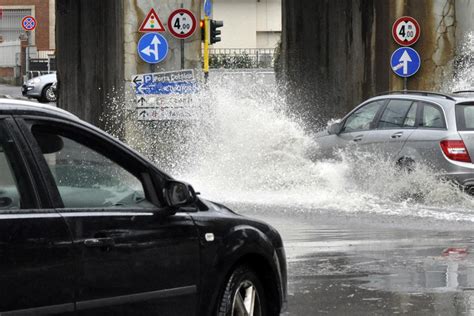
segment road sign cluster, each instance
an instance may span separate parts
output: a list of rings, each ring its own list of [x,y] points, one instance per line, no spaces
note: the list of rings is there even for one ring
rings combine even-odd
[[[197,84],[193,69],[164,72],[143,74],[139,74],[132,76],[132,87],[136,95],[137,119],[142,121],[157,120],[182,120],[192,118],[191,109],[192,97],[198,90]]]
[[[416,43],[420,36],[421,30],[418,22],[413,17],[405,16],[396,20],[392,27],[392,35],[396,43],[402,46],[393,52],[391,59],[391,68],[398,76],[406,78],[414,75],[419,69],[421,65],[421,58],[417,51],[410,47],[407,47]]]
[[[137,48],[140,58],[147,63],[154,64],[158,63],[164,60],[168,56],[169,45],[167,39],[159,32],[164,32],[166,31],[156,11],[152,8],[149,12],[139,28],[139,32],[146,33],[139,40]],[[179,39],[185,39],[193,35],[197,27],[197,21],[193,13],[186,9],[180,8],[171,13],[168,19],[168,31],[175,37]]]

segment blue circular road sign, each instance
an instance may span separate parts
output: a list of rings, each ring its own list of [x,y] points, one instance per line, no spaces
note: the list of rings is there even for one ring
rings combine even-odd
[[[162,35],[158,33],[145,33],[140,39],[137,47],[138,53],[141,59],[148,63],[154,64],[162,61],[167,57],[169,47],[166,38]]]
[[[394,51],[391,57],[391,68],[398,76],[403,77],[409,77],[414,75],[419,69],[421,65],[421,59],[418,53],[413,49],[409,47],[401,47]]]

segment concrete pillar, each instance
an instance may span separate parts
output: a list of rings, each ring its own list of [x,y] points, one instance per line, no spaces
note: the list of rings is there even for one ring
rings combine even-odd
[[[421,69],[416,75],[408,79],[408,89],[425,90],[438,90],[443,88],[443,83],[452,78],[455,53],[460,40],[459,35],[467,32],[458,30],[456,19],[462,21],[463,29],[472,29],[472,4],[459,0],[399,0],[387,1],[365,0],[341,0],[323,1],[303,0],[297,1],[283,0],[282,75],[288,85],[289,104],[297,104],[296,109],[306,117],[308,122],[323,124],[329,119],[340,117],[363,100],[376,94],[390,90],[402,90],[403,80],[394,74],[390,68],[390,56],[398,46],[391,37],[391,26],[397,18],[406,15],[412,16],[419,21],[421,28],[421,38],[412,47],[418,51],[422,60]]]
[[[67,110],[90,122],[119,136],[123,133],[120,124],[110,125],[104,119],[105,115],[113,114],[112,104],[123,92],[123,59],[123,1],[119,0],[56,0],[56,44],[58,84],[59,92],[58,106]],[[116,120],[120,122],[120,117]]]

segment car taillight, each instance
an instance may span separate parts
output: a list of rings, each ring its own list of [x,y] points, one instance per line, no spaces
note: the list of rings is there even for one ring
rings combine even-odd
[[[471,159],[464,143],[462,140],[444,140],[440,142],[440,145],[444,153],[449,159],[457,161],[466,162],[471,162]]]

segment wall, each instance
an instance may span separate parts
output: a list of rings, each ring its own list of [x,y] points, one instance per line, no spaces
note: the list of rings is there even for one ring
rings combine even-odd
[[[199,24],[200,10],[200,0],[170,0],[166,1],[150,0],[124,0],[124,20],[128,22],[124,24],[124,60],[125,64],[124,71],[124,79],[130,82],[132,75],[136,74],[170,70],[176,70],[181,69],[181,40],[174,38],[168,31],[161,33],[167,39],[170,49],[168,55],[165,60],[157,64],[148,64],[141,60],[137,53],[137,45],[139,40],[144,33],[137,32],[139,28],[152,6],[167,31],[167,25],[169,15],[183,4],[183,8],[191,10],[195,15]],[[198,24],[195,33],[189,38],[184,40],[184,69],[201,69],[201,36]]]
[[[257,12],[255,0],[215,0],[214,2],[213,19],[224,21],[224,26],[219,29],[223,32],[221,36],[222,41],[217,43],[212,46],[214,48],[256,48],[256,35],[257,21],[256,14]]]
[[[398,46],[391,37],[391,26],[397,18],[404,15],[411,15],[421,23],[421,37],[413,47],[421,54],[422,66],[416,75],[408,79],[408,89],[417,90],[440,90],[445,82],[453,77],[453,62],[460,35],[472,29],[473,5],[469,2],[458,0],[394,0],[389,2],[373,0],[341,0],[323,1],[303,0],[297,1],[283,0],[282,69],[280,73],[281,82],[287,85],[290,104],[297,104],[294,110],[304,116],[311,125],[324,125],[328,119],[340,117],[364,99],[389,90],[399,90],[403,88],[403,80],[394,74],[390,68],[390,56]]]
[[[114,0],[80,0],[58,0],[56,4],[56,39],[59,95],[58,106],[71,112],[91,123],[104,129],[108,128],[102,119],[104,114],[113,112],[112,97],[120,97],[120,93],[123,89],[123,67],[124,63],[123,44],[123,2]],[[122,132],[120,124],[116,124],[119,130],[108,130],[118,135]],[[116,119],[120,123],[120,115]]]
[[[281,29],[281,0],[214,0],[214,7],[213,18],[217,20],[224,20],[224,25],[222,28],[222,41],[213,45],[213,48],[274,48],[280,39]]]
[[[54,49],[54,45],[51,45],[50,40],[51,35],[50,28],[50,22],[54,27],[54,21],[51,20],[50,15],[50,0],[0,0],[0,7],[5,9],[20,8],[32,8],[32,15],[36,18],[38,25],[34,32],[34,39],[33,43],[36,45],[38,50],[47,50]]]

